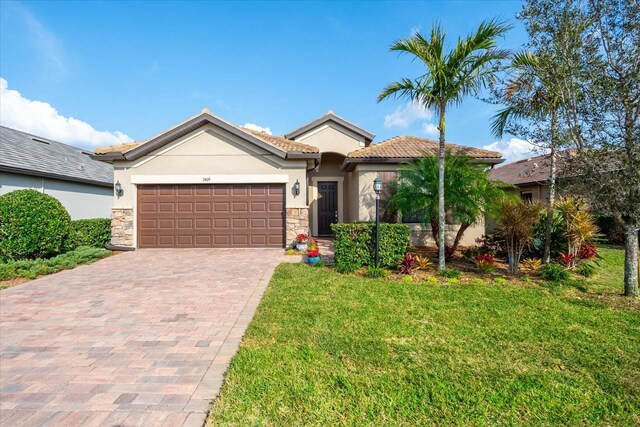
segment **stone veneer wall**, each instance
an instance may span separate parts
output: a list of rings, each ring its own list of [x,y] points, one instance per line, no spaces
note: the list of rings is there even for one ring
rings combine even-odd
[[[298,234],[303,233],[309,234],[309,208],[286,208],[286,245],[290,244]]]
[[[133,247],[133,209],[127,208],[112,208],[112,219],[111,223],[112,233],[111,244],[115,246],[124,246]]]

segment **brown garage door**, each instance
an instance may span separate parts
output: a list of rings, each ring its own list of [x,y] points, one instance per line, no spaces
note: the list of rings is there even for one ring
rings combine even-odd
[[[138,185],[138,244],[139,248],[166,247],[284,247],[284,185],[274,184],[249,184],[209,185],[190,184],[186,185]]]

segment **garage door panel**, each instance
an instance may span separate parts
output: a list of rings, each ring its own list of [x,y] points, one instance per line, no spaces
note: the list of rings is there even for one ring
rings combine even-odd
[[[236,184],[214,185],[139,185],[138,190],[138,247],[261,247],[265,246],[284,247],[284,186],[271,184]]]

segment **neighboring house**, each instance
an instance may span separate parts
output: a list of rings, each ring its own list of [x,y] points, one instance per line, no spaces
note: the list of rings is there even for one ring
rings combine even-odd
[[[283,247],[299,233],[310,231],[312,236],[329,236],[331,223],[375,219],[375,195],[371,185],[377,175],[388,181],[394,178],[400,164],[420,158],[425,152],[436,153],[438,142],[414,137],[397,137],[372,145],[375,135],[330,112],[323,116],[283,136],[276,136],[236,126],[212,114],[206,109],[201,113],[146,141],[98,149],[93,158],[113,163],[116,189],[113,211],[112,245],[136,248],[157,247]],[[493,165],[502,162],[500,153],[468,147],[450,145],[451,149],[468,154],[484,164]],[[426,235],[419,225],[413,224],[412,243],[426,243]],[[469,243],[484,232],[484,224],[467,231]]]
[[[90,157],[93,153],[78,148],[9,128],[0,126],[0,195],[21,189],[35,189],[58,199],[68,211],[72,219],[101,218],[110,218],[113,201],[113,169],[112,165],[94,160]]]
[[[518,195],[522,200],[531,201],[540,201],[544,203],[548,202],[549,191],[548,189],[550,174],[550,162],[549,155],[541,155],[510,163],[494,168],[490,173],[490,179],[497,180],[516,186],[511,192]],[[558,175],[564,160],[573,153],[570,149],[557,153],[557,165]]]

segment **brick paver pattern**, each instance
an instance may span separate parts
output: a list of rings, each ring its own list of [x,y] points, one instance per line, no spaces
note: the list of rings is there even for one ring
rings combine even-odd
[[[34,280],[0,292],[0,425],[129,426],[202,426],[211,402],[221,387],[224,375],[276,266],[282,260],[282,250],[224,249],[149,249],[119,254],[94,263]]]

